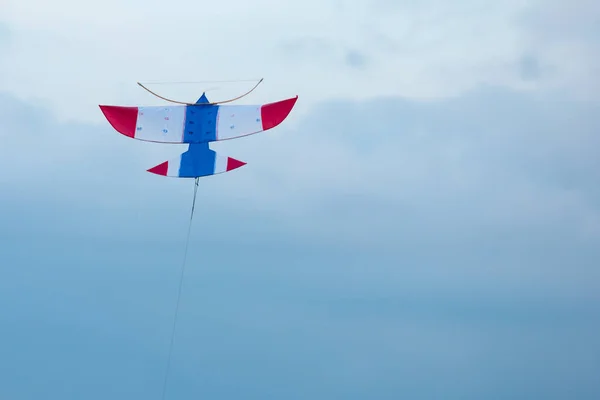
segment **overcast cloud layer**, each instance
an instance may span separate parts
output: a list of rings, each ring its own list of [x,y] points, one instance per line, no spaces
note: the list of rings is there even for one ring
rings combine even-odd
[[[3,0],[0,19],[13,34],[0,62],[0,84],[6,90],[31,101],[48,101],[61,118],[99,121],[100,117],[93,110],[97,103],[152,103],[157,101],[135,85],[136,81],[183,81],[266,78],[264,86],[249,99],[258,102],[299,94],[303,100],[298,106],[302,111],[310,104],[327,99],[375,97],[385,95],[428,97],[455,95],[484,83],[500,84],[519,89],[560,90],[566,96],[578,98],[597,98],[598,55],[596,49],[600,6],[594,0],[562,1],[465,1],[450,3],[438,0],[420,1],[317,1],[287,2],[230,0],[212,4],[179,0],[168,3],[144,0],[88,2],[34,0],[26,2]],[[195,99],[199,86],[154,87],[180,98]],[[236,91],[248,88],[247,84],[230,89]]]
[[[134,85],[136,80],[201,80],[267,77],[262,87],[241,103],[271,101],[299,94],[298,107],[278,129],[210,147],[249,163],[239,170],[201,180],[173,362],[168,398],[395,399],[403,397],[419,399],[597,399],[600,395],[600,189],[598,59],[600,7],[594,1],[488,2],[397,1],[294,3],[229,1],[210,8],[195,2],[106,1],[84,5],[66,0],[23,2],[0,2],[0,185],[0,355],[0,397],[15,399],[146,399],[160,396],[192,191],[191,181],[160,178],[144,171],[184,151],[186,146],[167,146],[130,140],[116,133],[103,118],[97,104],[160,104]],[[165,87],[169,95],[195,99],[203,87]],[[208,93],[209,98],[235,95],[238,87]]]

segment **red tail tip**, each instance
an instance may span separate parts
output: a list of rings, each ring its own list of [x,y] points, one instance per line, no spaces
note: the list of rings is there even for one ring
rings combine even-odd
[[[226,171],[230,171],[241,167],[245,165],[246,165],[246,163],[236,159],[229,157],[228,156],[227,163],[227,167]]]
[[[165,162],[147,170],[147,172],[150,172],[158,175],[165,176],[167,175],[168,171],[168,161],[165,161]]]

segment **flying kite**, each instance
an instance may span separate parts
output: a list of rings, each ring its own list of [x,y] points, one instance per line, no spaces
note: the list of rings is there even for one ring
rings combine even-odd
[[[147,171],[161,176],[182,178],[195,178],[195,187],[183,261],[180,274],[179,289],[175,311],[162,396],[164,400],[169,374],[173,343],[186,261],[199,177],[214,175],[230,171],[245,166],[245,162],[219,154],[208,147],[210,142],[228,140],[250,135],[271,129],[282,123],[287,118],[299,96],[271,103],[259,105],[222,105],[239,99],[249,94],[261,83],[262,78],[249,92],[235,98],[219,102],[209,102],[204,92],[194,104],[173,100],[160,96],[138,82],[141,87],[157,97],[178,105],[162,106],[125,106],[103,105],[99,106],[105,117],[114,129],[125,136],[142,141],[176,144],[189,144],[189,148],[176,159],[166,161],[147,170]]]
[[[125,106],[103,105],[99,106],[108,121],[116,131],[128,137],[143,141],[176,144],[189,144],[188,150],[175,159],[166,161],[146,171],[166,177],[195,178],[223,173],[245,166],[245,162],[217,153],[209,148],[209,142],[228,140],[250,135],[271,129],[282,123],[287,117],[296,103],[298,96],[284,100],[260,105],[219,105],[240,99],[254,90],[262,82],[262,78],[255,87],[248,92],[236,98],[219,102],[209,102],[204,92],[195,104],[168,99],[153,92],[138,82],[141,87],[160,98],[179,105],[165,106]]]

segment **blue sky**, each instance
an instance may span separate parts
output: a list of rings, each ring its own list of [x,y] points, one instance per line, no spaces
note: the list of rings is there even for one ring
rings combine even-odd
[[[230,1],[231,14],[219,8],[205,10],[198,19],[224,36],[221,43],[183,40],[172,31],[144,23],[158,12],[110,1],[83,8],[62,0],[52,9],[39,0],[38,15],[14,0],[0,14],[1,81],[0,178],[4,194],[0,200],[0,397],[15,399],[145,399],[160,396],[193,185],[190,181],[158,178],[144,170],[180,153],[184,148],[128,140],[111,129],[96,104],[154,104],[134,83],[139,79],[228,79],[266,74],[265,84],[243,103],[267,102],[299,94],[298,108],[277,130],[212,146],[249,164],[234,172],[201,180],[167,398],[299,398],[595,399],[600,396],[600,296],[599,106],[593,72],[598,66],[597,4],[583,1],[533,3],[525,8],[513,1],[492,5],[475,2],[392,2],[324,3],[318,15],[293,3],[271,8],[271,16]],[[266,23],[240,38],[247,18]],[[136,30],[149,37],[133,50],[130,41]],[[188,13],[180,17],[181,35],[192,29]],[[158,47],[171,44],[169,61],[160,57]],[[246,64],[232,63],[231,52],[249,58]],[[188,87],[175,94],[196,98],[199,93]],[[287,26],[277,38],[269,31]],[[166,29],[178,21],[164,18]]]

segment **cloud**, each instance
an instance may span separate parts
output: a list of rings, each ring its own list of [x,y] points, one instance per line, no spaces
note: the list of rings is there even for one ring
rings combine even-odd
[[[10,31],[6,25],[0,22],[0,49],[4,49],[8,45],[10,38]]]
[[[351,50],[346,53],[346,64],[354,68],[361,69],[365,67],[368,62],[367,63],[367,58],[363,53],[353,50]]]
[[[362,69],[366,66],[368,57],[366,54],[360,51],[346,48],[342,45],[338,45],[324,38],[312,37],[298,38],[284,42],[280,46],[281,50],[284,55],[295,63],[306,65],[314,65],[315,63],[326,64],[330,67],[336,67],[340,68],[345,65],[353,69]]]
[[[521,76],[523,80],[535,80],[539,78],[541,74],[541,70],[538,59],[531,55],[524,55],[521,59],[519,64],[519,68]]]
[[[520,90],[543,89],[561,90],[567,95],[594,94],[590,87],[594,62],[591,43],[575,35],[567,48],[554,40],[545,44],[540,21],[551,20],[544,2],[527,5],[514,1],[485,4],[462,2],[449,6],[444,2],[388,2],[385,9],[377,8],[384,3],[358,2],[350,6],[338,2],[284,3],[274,6],[265,0],[249,6],[239,0],[207,6],[185,0],[178,0],[167,10],[136,2],[105,1],[99,6],[82,7],[71,0],[60,0],[52,7],[40,0],[27,5],[11,0],[1,19],[10,24],[13,43],[0,68],[0,83],[4,89],[26,100],[44,99],[61,120],[101,122],[97,114],[90,111],[99,103],[132,104],[158,101],[134,85],[136,81],[183,81],[266,78],[264,85],[244,101],[259,103],[298,94],[305,100],[297,106],[303,113],[311,106],[326,100],[372,98],[401,95],[412,98],[433,98],[459,95],[482,84],[501,85]],[[524,54],[535,56],[545,73],[537,80],[524,80],[520,66]],[[177,98],[196,99],[202,87],[181,85],[167,89]],[[198,35],[198,26],[220,40],[182,40]],[[343,65],[347,57],[361,65],[368,59],[368,68],[357,70]],[[162,21],[161,30],[143,22],[157,19]],[[303,44],[292,53],[281,50],[291,44]],[[576,23],[591,28],[594,20],[587,18]],[[308,12],[310,3],[318,7],[319,13]],[[232,92],[243,92],[246,87],[236,87]],[[229,96],[218,92],[217,97]]]
[[[542,81],[544,87],[555,88],[570,88],[569,93],[581,98],[596,99],[599,87],[595,78],[600,70],[600,59],[596,50],[600,41],[600,29],[597,24],[600,19],[600,8],[596,2],[587,0],[577,0],[568,4],[557,0],[546,2],[541,2],[531,6],[517,19],[517,25],[523,33],[523,43],[547,68],[548,72]]]

